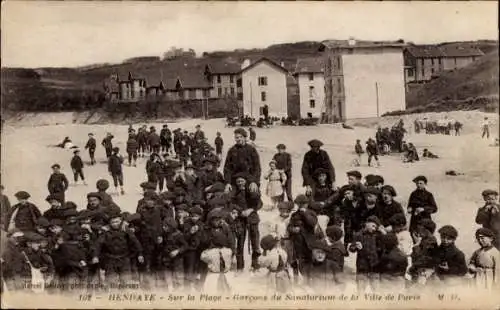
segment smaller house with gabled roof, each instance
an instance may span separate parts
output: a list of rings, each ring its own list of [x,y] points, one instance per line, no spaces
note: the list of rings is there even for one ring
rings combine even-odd
[[[241,74],[240,76],[241,67],[240,63],[228,60],[222,60],[220,61],[214,61],[205,65],[205,74],[212,86],[210,97],[213,98],[221,98],[230,97],[237,98],[239,93],[241,93]]]
[[[325,111],[324,106],[325,96],[324,59],[321,57],[311,57],[309,58],[302,58],[297,60],[296,66],[293,74],[297,81],[299,90],[300,110],[300,118],[316,117],[320,118]]]

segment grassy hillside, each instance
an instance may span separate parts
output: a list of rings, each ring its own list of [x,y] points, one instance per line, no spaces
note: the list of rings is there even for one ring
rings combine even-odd
[[[494,110],[498,107],[499,85],[499,58],[498,49],[482,57],[478,60],[463,68],[452,71],[444,72],[437,78],[410,91],[407,95],[407,106],[409,111],[414,111],[423,112],[425,107],[432,108],[439,110],[440,106],[447,110],[474,109],[481,109],[489,111]]]

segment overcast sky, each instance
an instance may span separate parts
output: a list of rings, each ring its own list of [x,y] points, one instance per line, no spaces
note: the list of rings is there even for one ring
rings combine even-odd
[[[207,51],[262,47],[279,43],[314,40],[355,38],[369,40],[402,39],[419,43],[429,43],[460,40],[498,39],[497,22],[498,10],[496,1],[480,2],[377,2],[373,3],[281,2],[268,3],[260,2],[233,3],[153,2],[25,2],[12,1],[2,3],[1,35],[2,43],[2,66],[19,67],[63,66],[76,66],[107,62],[116,63],[128,58],[138,56],[159,56],[172,46],[195,49],[198,54]]]

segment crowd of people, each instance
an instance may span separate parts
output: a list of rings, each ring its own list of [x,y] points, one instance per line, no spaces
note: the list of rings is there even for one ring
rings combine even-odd
[[[432,217],[438,212],[438,203],[426,188],[428,181],[424,175],[413,178],[415,189],[411,194],[406,208],[396,201],[397,189],[386,183],[381,175],[364,175],[356,170],[347,172],[345,186],[337,177],[334,166],[321,141],[315,139],[308,142],[310,150],[304,155],[301,172],[305,194],[292,194],[292,158],[284,144],[279,144],[267,171],[263,174],[259,154],[244,128],[234,129],[234,143],[223,157],[224,143],[219,132],[212,148],[200,126],[192,133],[178,129],[172,132],[165,124],[159,134],[154,127],[143,126],[137,131],[130,127],[126,146],[127,162],[113,142],[114,136],[110,133],[101,142],[108,159],[108,168],[116,193],[124,195],[123,164],[137,167],[137,158],[148,156],[145,171],[147,181],[140,184],[143,194],[133,214],[115,203],[108,191],[112,184],[106,179],[97,180],[95,191],[87,193],[87,206],[78,206],[65,198],[69,182],[56,163],[48,183],[48,210],[42,213],[26,190],[15,193],[16,203],[12,206],[2,192],[2,225],[6,238],[2,238],[2,289],[26,289],[25,281],[32,282],[37,274],[48,287],[65,288],[73,284],[93,284],[103,288],[133,282],[144,288],[158,287],[170,290],[183,290],[229,292],[234,284],[230,277],[236,277],[249,267],[251,272],[268,271],[266,284],[271,291],[287,292],[297,286],[305,286],[319,292],[344,288],[349,280],[356,281],[359,293],[369,288],[375,291],[386,286],[417,289],[435,283],[464,284],[467,276],[481,289],[499,288],[500,267],[500,209],[497,190],[485,190],[482,194],[486,204],[478,209],[476,222],[482,226],[475,232],[479,247],[469,259],[454,243],[460,232],[449,224],[438,228]],[[85,181],[80,151],[76,149],[70,163],[74,176],[74,182]],[[95,165],[96,139],[91,133],[85,147],[89,151],[90,165]],[[356,253],[356,265],[354,279],[344,265],[345,258]],[[264,194],[272,199],[267,213],[262,212]],[[244,251],[247,243],[250,254],[248,262]],[[369,142],[374,147],[383,140]]]
[[[414,127],[415,133],[419,134],[422,130],[427,134],[437,134],[450,135],[454,134],[455,136],[459,136],[463,126],[461,122],[451,119],[446,116],[443,118],[438,120],[432,121],[426,118],[421,119],[423,120],[418,119],[418,118],[414,120]]]

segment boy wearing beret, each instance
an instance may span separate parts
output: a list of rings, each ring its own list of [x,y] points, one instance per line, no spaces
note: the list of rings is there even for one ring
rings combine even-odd
[[[494,190],[483,190],[482,195],[486,205],[478,209],[475,221],[483,227],[489,229],[494,232],[495,236],[493,243],[496,248],[500,250],[500,205],[498,202],[498,192]]]
[[[331,291],[334,289],[337,283],[335,276],[337,273],[336,264],[328,258],[329,247],[324,240],[317,240],[311,243],[311,262],[308,264],[306,273],[304,275],[307,279],[308,285],[317,292],[324,293]]]
[[[217,162],[215,157],[208,157],[203,160],[203,164],[204,166],[199,174],[200,184],[201,188],[203,191],[203,198],[206,198],[208,193],[216,183],[221,182],[219,183],[224,183],[224,178],[222,174],[217,170],[216,166]],[[224,188],[221,190],[224,191]]]
[[[214,141],[215,148],[217,157],[218,157],[220,161],[222,158],[222,153],[224,142],[221,136],[221,134],[222,133],[218,132],[216,133],[216,137]]]
[[[54,276],[55,269],[54,264],[51,257],[46,253],[42,251],[42,243],[47,240],[44,240],[43,236],[33,232],[26,232],[24,236],[27,246],[23,253],[26,263],[32,268],[28,268],[30,274],[28,278],[33,278],[33,272],[37,272],[38,269],[39,273],[40,271],[43,278],[38,280],[42,281],[45,285],[51,283]]]
[[[407,211],[411,214],[410,223],[410,232],[414,231],[416,227],[422,219],[431,218],[431,214],[437,213],[437,205],[435,200],[433,194],[426,189],[427,183],[427,178],[424,176],[418,176],[412,180],[416,184],[416,189],[411,193],[409,198]]]
[[[196,287],[197,281],[200,271],[200,257],[202,250],[205,226],[201,219],[203,215],[203,209],[198,206],[194,206],[189,210],[190,216],[186,220],[183,231],[187,245],[186,251],[184,253],[184,259],[185,283],[188,289],[193,289]]]
[[[123,171],[122,166],[123,162],[123,158],[119,153],[119,148],[115,146],[112,150],[112,154],[108,158],[108,171],[110,174],[112,176],[116,192],[117,194],[118,192],[118,185],[120,185],[120,189],[121,189],[120,193],[123,195],[125,194],[123,186]]]
[[[285,187],[284,187],[288,202],[289,201],[293,201],[292,190],[292,161],[291,156],[286,150],[286,146],[283,144],[277,144],[277,153],[272,157],[276,162],[276,168],[285,172],[286,178]]]
[[[70,165],[72,169],[74,177],[74,179],[75,185],[78,181],[79,176],[80,177],[84,185],[88,185],[87,184],[84,177],[83,170],[84,165],[82,160],[80,156],[80,151],[75,149],[73,158],[71,160]]]
[[[343,286],[345,281],[343,271],[344,273],[344,263],[345,259],[348,255],[346,248],[342,241],[343,233],[342,228],[336,225],[332,225],[327,227],[325,232],[326,234],[326,243],[328,247],[327,255],[327,259],[333,262],[334,281],[338,285]]]
[[[88,136],[89,137],[87,142],[84,148],[87,149],[88,149],[90,160],[90,164],[93,165],[96,163],[95,156],[96,145],[96,141],[94,137],[93,133],[89,133]]]
[[[34,231],[35,229],[38,218],[41,217],[41,213],[36,205],[28,201],[30,194],[24,191],[19,191],[14,196],[18,199],[18,203],[14,205],[6,217],[6,228],[5,226],[7,232],[12,231],[16,229],[24,232],[27,231]]]
[[[266,235],[261,240],[260,244],[264,252],[263,256],[260,256],[258,262],[260,267],[267,268],[269,272],[268,275],[267,289],[268,293],[285,293],[290,290],[291,282],[290,276],[287,269],[288,256],[286,251],[279,246],[279,239],[271,235]]]
[[[474,278],[474,283],[477,289],[484,290],[498,290],[500,287],[500,252],[493,246],[493,242],[496,236],[492,230],[485,228],[480,228],[475,232],[476,239],[480,246],[480,248],[473,253],[468,266],[469,272],[473,274]]]
[[[356,265],[358,292],[362,293],[369,285],[373,291],[378,288],[380,256],[382,251],[381,244],[381,232],[379,231],[380,221],[376,216],[370,216],[365,221],[363,230],[355,234],[352,242],[349,246],[349,252],[357,252]]]
[[[48,183],[48,190],[51,195],[53,195],[57,196],[60,201],[64,203],[65,197],[65,192],[69,186],[69,184],[68,180],[64,174],[60,172],[60,168],[61,168],[59,164],[55,164],[51,167],[53,171],[53,172],[49,178]]]
[[[138,156],[139,143],[137,142],[135,134],[130,133],[126,144],[126,150],[128,157],[128,166],[132,166],[136,167],[136,164]]]
[[[107,159],[108,158],[112,155],[112,151],[113,147],[112,139],[115,137],[110,133],[109,132],[105,135],[107,136],[102,140],[101,144],[105,149]]]
[[[322,168],[327,171],[327,183],[332,184],[332,188],[335,189],[335,170],[333,166],[329,156],[327,152],[321,149],[321,146],[324,144],[320,141],[315,139],[308,142],[311,149],[307,152],[304,156],[302,167],[303,184],[306,188],[306,193],[311,193],[314,182],[314,173],[317,169]]]
[[[421,286],[425,285],[429,281],[433,280],[435,276],[436,259],[437,241],[433,234],[435,229],[435,225],[432,221],[425,219],[417,226],[416,230],[411,233],[415,244],[412,249],[411,260],[411,266],[408,271],[413,281],[414,285]]]
[[[136,257],[139,263],[144,263],[144,258],[142,255],[142,247],[139,241],[136,237],[133,232],[127,229],[123,229],[122,225],[123,221],[120,214],[110,215],[109,224],[109,229],[105,230],[97,239],[93,253],[92,264],[100,263],[105,272],[106,281],[109,283],[125,282],[131,271],[131,258]]]
[[[390,185],[383,185],[381,193],[381,199],[377,201],[380,208],[379,216],[383,226],[386,227],[390,226],[389,220],[397,214],[401,214],[404,218],[405,213],[400,203],[394,200],[394,198],[397,194],[395,189]]]
[[[401,251],[398,246],[398,239],[395,233],[389,233],[381,236],[381,251],[379,267],[381,285],[383,289],[387,289],[389,291],[399,290],[404,290],[405,286],[405,276],[408,266],[408,262],[406,254]]]
[[[468,271],[464,253],[456,247],[455,242],[458,236],[458,232],[452,225],[445,225],[438,230],[439,236],[440,234],[441,243],[436,250],[436,275],[444,282],[451,285],[455,285],[460,284],[461,280],[460,278],[464,276]]]

